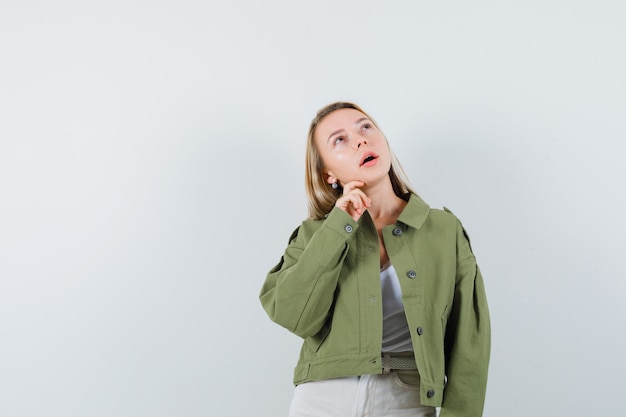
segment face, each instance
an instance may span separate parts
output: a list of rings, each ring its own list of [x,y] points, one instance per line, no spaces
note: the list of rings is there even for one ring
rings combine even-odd
[[[391,165],[391,156],[387,142],[383,134],[367,116],[354,109],[339,109],[326,116],[317,126],[314,137],[315,143],[322,159],[328,183],[338,182],[342,185],[355,180],[364,181],[366,188],[380,181],[389,179],[388,175]]]

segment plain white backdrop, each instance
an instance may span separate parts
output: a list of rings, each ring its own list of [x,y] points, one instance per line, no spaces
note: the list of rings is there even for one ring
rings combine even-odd
[[[618,415],[623,409],[625,278],[623,265],[626,203],[624,158],[626,133],[626,6],[619,0],[569,1],[288,1],[110,0],[106,2],[5,0],[0,5],[0,411],[2,417],[55,417],[286,416],[292,390],[291,379],[301,340],[268,320],[257,299],[266,272],[278,261],[292,230],[305,218],[304,149],[307,126],[317,109],[334,100],[358,102],[377,119],[422,197],[434,207],[451,207],[467,228],[486,281],[493,323],[493,349],[485,417]]]

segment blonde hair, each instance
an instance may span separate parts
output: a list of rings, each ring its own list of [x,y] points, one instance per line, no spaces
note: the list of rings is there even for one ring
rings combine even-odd
[[[322,160],[316,145],[314,138],[317,127],[322,120],[332,112],[342,109],[353,109],[362,113],[371,120],[374,125],[380,130],[380,128],[373,118],[357,105],[349,102],[335,102],[320,109],[311,123],[308,134],[306,152],[305,184],[309,205],[309,217],[313,219],[323,219],[333,208],[337,199],[342,195],[342,188],[334,189],[327,183]],[[389,175],[394,192],[400,198],[407,199],[407,193],[414,193],[407,176],[393,151],[389,148],[391,156],[391,166]]]

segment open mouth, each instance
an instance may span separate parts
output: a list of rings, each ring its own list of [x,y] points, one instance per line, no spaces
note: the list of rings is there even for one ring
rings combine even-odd
[[[373,154],[369,153],[371,154],[364,155],[366,156],[361,160],[361,164],[360,165],[362,166],[372,162],[373,161],[375,161],[378,157],[377,155]]]

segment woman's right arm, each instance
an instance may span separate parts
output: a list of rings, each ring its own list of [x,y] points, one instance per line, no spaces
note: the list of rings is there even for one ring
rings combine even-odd
[[[328,319],[334,299],[337,283],[349,246],[358,228],[358,224],[349,214],[338,208],[334,208],[323,222],[306,221],[292,234],[289,244],[280,261],[268,274],[260,294],[260,300],[266,312],[272,320],[296,334],[304,338],[315,335]]]

